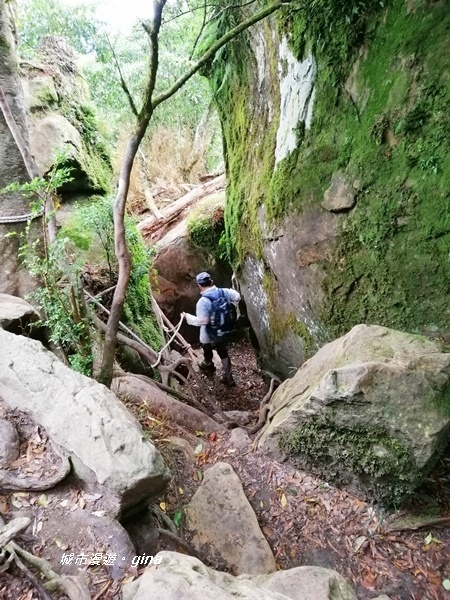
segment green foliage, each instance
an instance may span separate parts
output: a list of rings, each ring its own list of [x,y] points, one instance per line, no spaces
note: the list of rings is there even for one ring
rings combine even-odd
[[[142,99],[147,74],[148,38],[142,27],[137,25],[130,34],[118,34],[110,31],[107,24],[95,17],[95,6],[82,3],[66,5],[55,0],[21,0],[18,25],[19,35],[19,48],[22,56],[34,58],[44,35],[60,35],[66,38],[69,44],[85,57],[83,70],[96,105],[110,125],[130,120],[130,111],[127,99],[121,87],[116,64],[116,57],[127,85],[134,98],[138,108]],[[185,9],[184,4],[178,2],[165,6],[165,17],[159,40],[159,77],[156,92],[164,90],[191,66],[190,55],[203,19],[202,11],[198,9],[178,17]],[[169,102],[156,112],[152,124],[152,128],[159,123],[172,127],[195,126],[208,106],[210,98],[207,82],[196,76]]]
[[[95,7],[85,3],[66,5],[56,0],[19,0],[18,5],[18,16],[17,23],[19,35],[19,45],[22,57],[34,58],[42,38],[47,35],[56,35],[65,37],[70,45],[81,54],[97,53],[99,41],[103,38],[99,35],[105,25],[95,17]]]
[[[292,50],[297,59],[302,60],[307,52],[312,52],[320,64],[321,68],[325,69],[336,85],[346,74],[349,62],[356,52],[367,39],[367,31],[370,24],[374,22],[375,14],[388,3],[381,0],[298,0],[279,15],[278,26],[281,34],[287,33]]]
[[[303,422],[292,431],[281,436],[279,441],[280,447],[303,465],[316,470],[329,479],[346,484],[355,477],[363,488],[378,499],[389,504],[399,501],[414,490],[420,478],[420,472],[413,466],[409,450],[405,444],[379,427],[339,426],[328,416],[323,415]]]
[[[130,328],[153,348],[158,351],[162,344],[162,336],[151,304],[151,292],[149,279],[151,258],[154,251],[146,246],[135,226],[135,222],[131,217],[125,216],[126,241],[132,257],[132,268],[123,311],[123,320]],[[109,284],[113,285],[117,282],[118,266],[114,250],[113,199],[97,197],[90,202],[78,206],[72,222],[64,229],[64,233],[75,245],[77,254],[89,261],[91,265],[96,264],[105,264],[109,272]]]
[[[31,218],[25,230],[19,234],[21,238],[20,254],[30,274],[37,278],[42,284],[28,297],[45,315],[40,324],[48,328],[50,341],[56,345],[65,353],[72,368],[86,375],[92,375],[92,356],[89,326],[90,322],[85,310],[83,292],[80,283],[81,264],[77,261],[71,265],[67,262],[66,255],[68,239],[60,234],[51,245],[47,240],[45,223],[50,216],[44,213],[42,237],[30,243]],[[24,184],[11,184],[1,192],[17,191],[32,199],[32,213],[33,217],[44,211],[46,196],[54,194],[55,190],[70,181],[70,170],[66,168],[58,168],[58,160],[47,178],[37,178]],[[62,272],[62,265],[71,272]],[[65,157],[59,157],[59,161],[63,161]]]

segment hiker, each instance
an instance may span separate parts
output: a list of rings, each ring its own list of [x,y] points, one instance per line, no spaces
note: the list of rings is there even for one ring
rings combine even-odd
[[[200,327],[200,341],[205,359],[198,366],[203,371],[212,373],[216,370],[213,361],[213,348],[221,359],[223,370],[220,378],[220,382],[230,387],[235,385],[231,370],[231,362],[228,354],[225,336],[226,331],[222,332],[217,325],[211,323],[212,319],[215,321],[221,318],[226,321],[230,320],[229,304],[237,305],[240,300],[240,294],[235,290],[228,288],[217,288],[208,272],[202,272],[196,276],[196,282],[199,288],[201,296],[196,305],[196,316],[185,313],[182,313],[189,325]],[[224,330],[229,325],[225,323]]]

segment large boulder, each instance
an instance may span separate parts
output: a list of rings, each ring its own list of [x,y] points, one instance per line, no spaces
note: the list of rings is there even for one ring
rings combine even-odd
[[[264,574],[276,571],[276,565],[270,546],[260,530],[256,516],[245,495],[239,478],[229,464],[220,461],[206,471],[202,484],[185,510],[187,519],[187,529],[192,536],[192,543],[196,549],[213,559],[236,575],[244,573],[251,574]]]
[[[34,420],[45,428],[50,438],[69,453],[76,473],[87,484],[100,486],[103,493],[110,497],[113,508],[119,510],[134,504],[146,497],[159,493],[164,487],[168,479],[168,472],[160,454],[150,442],[146,440],[139,424],[112,392],[102,385],[68,368],[38,342],[0,329],[0,396],[10,408],[30,413]]]
[[[14,333],[18,333],[27,332],[31,323],[36,322],[40,318],[38,313],[31,304],[19,297],[6,294],[0,293],[0,327]]]
[[[430,469],[449,440],[450,424],[450,354],[443,353],[439,343],[426,338],[377,326],[357,325],[346,335],[326,345],[301,367],[293,378],[284,382],[273,395],[271,416],[259,443],[260,449],[275,454],[283,451],[291,463],[301,468],[312,469],[326,479],[335,480],[370,498],[394,501],[411,492]]]
[[[14,7],[13,3],[0,0],[0,83],[15,121],[25,139],[28,140],[26,119],[22,89],[19,81],[15,39],[13,34],[16,30],[13,17]],[[25,234],[26,218],[19,222],[15,219],[9,223],[0,223],[0,254],[1,258],[0,281],[0,292],[21,295],[29,293],[34,287],[33,278],[24,266],[20,256],[19,247],[24,244],[20,233]],[[3,115],[0,110],[0,190],[12,184],[27,182],[29,178],[23,158]],[[19,217],[30,213],[30,199],[17,191],[11,191],[0,196],[0,220],[4,217]],[[35,221],[31,227],[32,239],[41,226],[40,221]]]
[[[34,157],[40,174],[45,175],[56,163],[56,157],[65,154],[64,165],[73,168],[71,173],[72,181],[65,183],[61,189],[65,192],[75,192],[108,191],[111,177],[111,167],[109,154],[94,110],[90,102],[89,90],[77,64],[77,56],[64,38],[56,36],[44,36],[39,51],[39,61],[21,61],[21,79],[30,134],[30,150]]]
[[[49,172],[55,163],[56,156],[62,152],[66,152],[69,159],[81,163],[83,154],[81,135],[77,130],[63,115],[55,113],[46,114],[42,119],[38,120],[31,126],[30,139],[31,150],[35,158],[36,163],[39,170],[42,175]]]
[[[334,571],[318,567],[298,567],[285,571],[281,571],[268,575],[241,575],[237,577],[208,568],[198,559],[173,552],[164,551],[157,554],[153,560],[152,567],[136,580],[123,586],[123,600],[180,600],[203,600],[213,598],[217,600],[232,600],[236,598],[243,600],[356,600],[356,595],[349,583],[340,575]]]

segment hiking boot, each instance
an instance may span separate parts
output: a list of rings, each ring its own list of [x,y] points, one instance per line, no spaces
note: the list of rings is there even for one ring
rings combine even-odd
[[[205,372],[209,373],[213,373],[215,370],[215,366],[211,361],[211,363],[204,361],[203,361],[198,365],[199,367],[199,369]]]
[[[236,384],[232,376],[233,375],[223,374],[222,373],[219,380],[220,382],[228,387],[234,387]]]

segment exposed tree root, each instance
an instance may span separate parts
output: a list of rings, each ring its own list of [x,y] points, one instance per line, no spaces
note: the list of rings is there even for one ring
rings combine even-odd
[[[28,552],[11,539],[9,539],[8,543],[4,544],[3,552],[0,556],[0,560],[8,554],[9,555],[3,565],[9,566],[13,561],[32,583],[39,594],[41,600],[53,600],[47,591],[57,590],[64,593],[72,600],[91,600],[91,596],[86,583],[82,577],[61,576],[53,570],[49,562]],[[6,525],[0,515],[0,536],[3,531],[6,540],[10,533],[15,530],[14,536],[16,536],[24,530],[32,521],[26,518],[16,519]],[[41,582],[27,567],[24,562],[28,563],[32,567],[36,569],[49,581],[44,586]],[[5,531],[10,532],[7,536]],[[4,570],[0,568],[0,572]]]
[[[224,426],[218,423],[204,413],[173,398],[161,391],[155,386],[132,375],[114,378],[112,389],[119,395],[124,395],[140,405],[145,402],[151,412],[161,417],[168,417],[183,428],[187,428],[194,431],[204,431],[208,433],[224,431]]]
[[[268,393],[264,397],[260,404],[260,412],[259,416],[258,421],[255,426],[254,426],[248,430],[248,433],[251,434],[257,433],[265,424],[268,413],[269,414],[271,407],[269,403],[275,388],[276,382],[272,377]]]
[[[17,518],[12,520],[5,525],[0,526],[0,549],[6,545],[15,537],[26,529],[31,523],[31,519],[24,517],[22,518]]]

